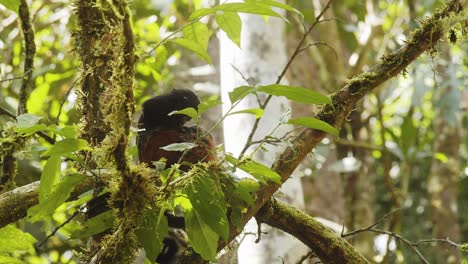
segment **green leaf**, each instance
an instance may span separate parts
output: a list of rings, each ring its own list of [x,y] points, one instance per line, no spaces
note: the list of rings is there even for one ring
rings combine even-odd
[[[168,55],[168,51],[165,46],[161,45],[162,46],[157,47],[155,53],[155,63],[154,67],[158,72],[165,64],[166,66]]]
[[[13,257],[5,256],[1,256],[0,254],[0,264],[24,264],[25,262],[19,259]]]
[[[184,190],[193,207],[193,209],[201,219],[226,241],[228,240],[229,232],[229,226],[227,218],[227,206],[223,192],[220,187],[222,185],[217,181],[215,181],[216,177],[207,172],[205,175],[200,175],[205,171],[201,171]]]
[[[234,89],[232,90],[234,91],[229,92],[229,96],[231,103],[232,104],[233,104],[238,101],[243,99],[244,98],[248,95],[256,91],[256,89],[255,87],[247,86],[241,86]]]
[[[225,11],[241,13],[247,13],[260,15],[278,17],[282,17],[278,13],[272,10],[270,6],[258,2],[254,3],[252,2],[250,3],[227,3],[219,5],[213,8],[205,8],[197,10],[189,16],[189,20],[194,20],[205,15],[217,13],[219,11]]]
[[[51,194],[54,189],[55,185],[60,181],[61,165],[61,157],[58,155],[51,155],[47,161],[42,172],[40,181],[39,200],[40,203],[45,201],[46,198]]]
[[[49,129],[45,124],[36,124],[36,125],[26,128],[20,128],[16,127],[15,130],[19,133],[28,136],[40,131],[45,131]]]
[[[198,120],[198,116],[197,112],[193,107],[189,107],[181,110],[173,111],[167,115],[182,114],[188,116],[195,120]]]
[[[209,55],[206,50],[203,46],[199,45],[191,40],[183,38],[180,38],[171,40],[170,41],[175,43],[190,50],[195,52],[200,58],[204,60],[210,64],[212,63]]]
[[[0,4],[4,6],[8,9],[12,11],[13,11],[18,14],[19,12],[20,0],[0,0]]]
[[[17,116],[17,128],[29,128],[37,124],[42,118],[41,116],[37,116],[32,114],[23,114],[19,116]]]
[[[18,229],[12,224],[10,224],[0,229],[0,253],[5,253],[10,254],[16,251],[25,251],[30,253],[34,253],[34,244],[38,241],[30,234],[22,231]]]
[[[447,163],[449,159],[448,159],[447,155],[443,154],[445,153],[438,152],[434,154],[434,158],[438,160],[442,163]]]
[[[154,261],[162,250],[164,245],[163,242],[164,237],[168,234],[168,224],[166,216],[164,214],[164,210],[157,211],[153,210],[146,210],[143,214],[139,228],[135,231],[139,241],[145,250],[147,258]]]
[[[253,179],[245,178],[240,181],[237,185],[236,192],[237,196],[247,203],[247,205],[251,205],[253,204],[255,200],[251,193],[256,192],[260,187],[259,183]]]
[[[58,155],[62,156],[73,153],[73,152],[85,149],[87,147],[87,143],[85,140],[81,139],[68,138],[58,142],[42,154],[41,157],[47,156],[50,155]]]
[[[189,210],[184,212],[185,221],[186,223],[187,235],[189,239],[194,250],[199,254],[205,259],[213,261],[215,260],[217,252],[218,241],[219,237],[217,233],[211,229],[209,225],[203,221],[203,219],[199,213],[195,210]]]
[[[79,174],[72,174],[64,177],[60,183],[58,183],[53,192],[42,202],[34,206],[29,209],[27,214],[29,221],[34,222],[41,220],[46,217],[50,216],[54,213],[55,209],[63,203],[69,198],[71,193],[76,185],[83,180],[87,176]]]
[[[204,23],[196,22],[188,26],[183,29],[184,38],[172,39],[170,41],[180,45],[195,52],[200,58],[206,61],[211,64],[211,58],[207,52],[208,44],[209,39],[212,33]]]
[[[246,113],[247,114],[254,114],[257,119],[263,116],[264,112],[264,110],[259,108],[250,108],[252,109],[247,109],[234,112],[229,114],[229,115],[240,114]]]
[[[57,128],[57,129],[56,133],[61,136],[62,136],[65,138],[75,138],[78,136],[78,132],[76,127],[74,126],[64,126],[66,127]]]
[[[280,8],[297,14],[301,17],[301,20],[303,20],[304,16],[300,11],[286,4],[278,2],[271,0],[247,0],[244,2],[249,3],[259,3],[263,4]]]
[[[242,25],[241,19],[238,13],[232,12],[230,12],[218,11],[215,16],[216,21],[218,25],[236,45],[240,48],[241,35]]]
[[[325,122],[315,118],[307,117],[299,117],[301,118],[288,119],[288,124],[298,125],[323,131],[324,131],[333,135],[337,137],[339,137],[339,133],[337,129],[331,125]]]
[[[266,93],[271,95],[278,96],[284,96],[289,99],[297,102],[311,104],[327,104],[333,106],[330,98],[329,97],[303,87],[298,87],[283,85],[276,84],[272,85],[264,86],[259,87],[258,91]]]
[[[160,148],[167,151],[176,151],[181,152],[187,150],[189,150],[198,146],[198,145],[193,143],[187,142],[184,142],[180,143],[174,143]]]
[[[41,116],[37,116],[32,114],[24,114],[17,117],[17,122],[15,130],[19,133],[23,134],[30,135],[39,131],[43,131],[48,129],[48,127],[44,124],[38,124],[38,123],[42,118]]]
[[[109,210],[90,219],[86,222],[85,226],[80,229],[74,231],[70,236],[73,239],[79,239],[88,237],[97,234],[101,233],[112,228],[114,220],[112,213],[113,212]]]
[[[250,159],[246,159],[241,161],[227,154],[226,159],[228,162],[250,174],[258,180],[264,183],[268,180],[281,185],[281,176],[276,172],[272,170],[268,167],[262,164],[256,162]]]
[[[418,131],[417,127],[414,124],[412,115],[412,111],[409,111],[407,115],[404,117],[403,122],[401,126],[401,149],[404,155],[407,156],[409,148],[412,146],[417,137]]]
[[[218,96],[214,95],[216,96],[211,96],[203,100],[202,101],[198,106],[198,112],[199,116],[200,116],[208,110],[222,103],[220,101]]]

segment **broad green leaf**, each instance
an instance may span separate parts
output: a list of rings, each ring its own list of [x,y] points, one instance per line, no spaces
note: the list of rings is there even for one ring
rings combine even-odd
[[[209,172],[204,175],[197,175],[192,181],[184,190],[193,207],[193,209],[205,223],[225,240],[227,241],[229,234],[229,226],[227,218],[227,206],[223,192],[220,187],[222,185],[217,181],[215,181],[216,177],[212,176]]]
[[[5,256],[0,255],[0,264],[24,264],[25,262],[19,259],[13,257]]]
[[[401,127],[401,149],[404,155],[407,156],[409,148],[412,146],[417,136],[418,131],[413,122],[412,111],[410,111],[404,118]]]
[[[213,8],[205,8],[197,10],[189,16],[189,20],[194,20],[205,15],[217,13],[219,11],[227,11],[241,13],[247,13],[260,15],[278,17],[282,17],[278,13],[272,10],[270,6],[257,2],[255,3],[225,3],[217,6]]]
[[[86,222],[84,227],[81,229],[75,231],[69,236],[73,239],[79,239],[88,237],[103,232],[112,228],[114,220],[112,213],[113,212],[109,210],[90,219]]]
[[[214,261],[217,253],[217,249],[219,236],[216,232],[212,230],[208,224],[204,222],[200,214],[195,210],[189,210],[184,212],[184,215],[186,223],[187,234],[194,250],[199,254],[205,259],[209,260]]]
[[[267,180],[279,184],[281,183],[281,176],[276,172],[264,165],[256,162],[250,159],[240,161],[232,156],[227,155],[226,158],[228,162],[250,174],[258,180],[264,183],[266,183]]]
[[[434,158],[438,160],[443,163],[447,163],[449,159],[448,159],[447,155],[443,154],[445,153],[438,152],[434,154]]]
[[[57,134],[62,136],[65,138],[75,138],[78,136],[78,132],[76,127],[74,126],[66,126],[64,127],[58,128],[56,132]]]
[[[67,138],[58,142],[42,154],[41,157],[47,156],[50,155],[61,155],[61,156],[73,153],[73,152],[85,149],[87,147],[87,143],[85,140],[81,139],[74,139],[70,138],[70,139]]]
[[[44,131],[49,130],[49,127],[47,125],[43,124],[37,124],[30,127],[24,128],[18,128],[17,126],[15,130],[19,133],[25,135],[31,135],[35,133],[40,131]]]
[[[174,143],[160,148],[167,151],[176,151],[180,152],[184,151],[197,147],[198,145],[193,143],[187,142],[184,142],[180,143]]]
[[[158,71],[167,63],[168,53],[168,51],[165,46],[161,45],[162,46],[157,47],[155,53],[155,63],[154,68]]]
[[[182,114],[188,116],[195,120],[198,120],[198,116],[197,112],[193,107],[189,107],[181,110],[173,111],[167,115]]]
[[[232,12],[218,11],[215,16],[216,21],[218,25],[236,45],[240,48],[240,47],[242,24],[240,17],[238,13]]]
[[[30,234],[22,231],[18,229],[12,224],[10,224],[0,229],[0,253],[6,253],[8,254],[13,253],[16,251],[25,251],[30,253],[34,253],[34,244],[38,241]]]
[[[211,59],[207,51],[209,39],[212,33],[204,23],[196,22],[186,27],[182,31],[185,38],[181,38],[169,40],[180,45],[195,52],[199,56],[206,61],[211,64]]]
[[[252,109],[247,109],[234,112],[229,114],[229,115],[240,114],[246,113],[247,114],[254,114],[257,119],[263,116],[264,112],[264,110],[259,108],[250,108]]]
[[[337,129],[329,124],[325,122],[315,118],[307,117],[299,117],[301,118],[288,119],[288,124],[298,125],[323,131],[324,131],[333,135],[337,137],[339,137],[339,133]]]
[[[256,89],[255,87],[247,86],[241,86],[234,89],[232,90],[234,91],[229,92],[229,96],[231,103],[232,104],[233,104],[238,101],[243,99],[244,98],[248,95],[256,91]]]
[[[259,183],[253,179],[245,178],[240,181],[237,185],[236,192],[235,192],[243,201],[247,203],[247,205],[252,205],[254,201],[254,198],[251,193],[256,192],[260,187]]]
[[[46,217],[51,216],[57,207],[63,203],[69,198],[71,193],[76,185],[83,180],[86,176],[79,174],[72,174],[64,177],[60,183],[58,183],[53,192],[42,202],[32,207],[28,211],[28,217],[29,221],[34,222],[38,221]]]
[[[18,116],[17,117],[17,128],[29,128],[37,124],[42,118],[41,116],[37,116],[32,114],[23,114]]]
[[[200,116],[208,110],[222,103],[220,101],[218,96],[212,96],[202,100],[202,101],[198,106],[198,112],[199,116]]]
[[[304,16],[301,12],[294,8],[286,4],[271,0],[247,0],[244,2],[249,3],[259,3],[276,7],[292,12],[297,14],[301,17],[301,21],[304,17]]]
[[[329,97],[303,87],[297,87],[284,85],[274,84],[275,85],[262,86],[258,88],[258,91],[266,93],[271,95],[278,96],[284,96],[289,99],[297,102],[311,104],[327,104],[332,106],[331,100]]]
[[[0,4],[7,8],[8,9],[15,12],[15,13],[19,13],[20,0],[0,0]]]
[[[191,40],[184,38],[179,38],[171,40],[170,41],[175,43],[190,50],[195,52],[200,58],[204,60],[210,64],[212,63],[209,55],[207,52],[206,48],[196,43]]]
[[[41,116],[37,116],[32,114],[23,114],[17,117],[17,122],[15,130],[19,133],[23,134],[30,135],[39,131],[43,131],[48,129],[48,127],[44,124],[38,124],[38,123],[42,118]]]
[[[164,210],[157,211],[151,210],[146,210],[143,214],[139,227],[136,231],[137,236],[139,241],[145,250],[147,258],[154,261],[162,250],[164,245],[163,244],[163,238],[167,235],[168,231],[168,224],[166,216],[164,214]]]
[[[56,184],[60,181],[61,163],[61,157],[58,155],[51,155],[47,161],[42,172],[40,181],[39,200],[40,203],[44,202],[47,197],[52,193]]]

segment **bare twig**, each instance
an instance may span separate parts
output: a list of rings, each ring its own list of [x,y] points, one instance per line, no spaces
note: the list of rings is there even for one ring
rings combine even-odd
[[[303,46],[308,36],[316,26],[317,24],[321,22],[321,19],[324,14],[330,7],[332,0],[329,0],[327,4],[316,18],[314,22],[303,35],[297,46],[295,50],[280,74],[279,75],[275,84],[279,84],[283,78],[292,63],[298,54],[303,50]],[[251,131],[248,137],[245,145],[238,157],[241,158],[252,144],[252,140],[258,128],[259,123],[261,118],[255,119],[255,121]],[[272,97],[272,95],[269,95],[264,102],[259,107],[264,110],[268,104]]]
[[[393,211],[387,213],[379,219],[374,223],[368,227],[355,230],[345,234],[343,234],[344,230],[344,229],[342,230],[341,237],[345,237],[354,235],[358,233],[366,231],[373,228],[379,224],[384,221],[391,215],[400,210],[400,208],[396,208],[398,209],[392,210]]]
[[[37,247],[41,247],[44,244],[53,236],[58,232],[58,230],[67,224],[81,212],[81,210],[76,210],[68,219],[54,229],[44,240],[37,245]]]
[[[71,92],[78,81],[80,79],[76,79],[71,85],[67,91],[60,104],[60,105],[56,119],[55,124],[58,125],[60,116],[61,116],[62,110],[65,103]]]
[[[155,47],[151,49],[142,56],[142,58],[146,57],[148,56],[160,46],[164,44],[171,38],[175,35],[180,32],[185,28],[189,26],[190,26],[196,22],[198,22],[203,16],[196,19],[177,29],[173,32],[167,36],[157,43]]]
[[[0,79],[0,83],[3,82],[11,81],[19,79],[24,79],[25,76],[29,74],[30,71],[31,73],[32,69],[28,69],[23,75],[16,77],[9,78],[1,80]]]
[[[361,228],[350,232],[345,234],[344,235],[342,231],[341,237],[346,237],[355,235],[364,232],[371,232],[388,235],[397,239],[405,244],[411,248],[419,257],[423,263],[429,263],[428,261],[417,248],[418,246],[426,244],[430,244],[438,242],[441,243],[446,243],[453,247],[461,248],[461,245],[452,241],[448,238],[444,239],[429,239],[421,240],[417,242],[413,242],[407,239],[400,235],[393,232],[379,229],[374,227],[385,220],[391,215],[400,210],[401,209],[396,209],[386,214],[378,220],[373,224],[365,228]]]

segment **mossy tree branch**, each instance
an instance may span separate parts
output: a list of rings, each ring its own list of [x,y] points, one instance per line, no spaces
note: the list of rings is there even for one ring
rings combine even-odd
[[[336,127],[340,127],[357,102],[384,82],[394,77],[405,70],[407,66],[423,53],[434,49],[437,44],[455,24],[460,23],[467,17],[467,0],[453,0],[448,2],[444,8],[423,21],[420,28],[411,33],[406,45],[394,52],[384,55],[379,63],[369,71],[360,74],[348,81],[346,85],[337,92],[331,95],[333,106],[326,106],[315,116],[321,120],[334,125]],[[292,147],[285,150],[279,157],[273,165],[273,169],[281,175],[281,183],[285,182],[304,159],[327,134],[322,131],[311,129],[304,129],[292,142]],[[257,214],[262,207],[268,202],[281,185],[275,184],[270,184],[263,187],[256,193],[257,201],[243,216],[244,224]],[[190,263],[203,263],[202,259],[188,252],[186,259],[190,259]],[[239,234],[238,227],[231,226],[230,233],[230,240],[234,239]],[[224,248],[229,241],[220,241],[219,249]],[[292,234],[297,237],[301,234]]]
[[[336,234],[309,215],[297,209],[275,200],[271,200],[256,214],[256,220],[284,231],[292,235],[301,241],[310,248],[323,263],[368,263],[368,261],[352,246],[345,240],[336,235]]]
[[[19,96],[17,112],[18,116],[27,112],[27,102],[30,93],[34,85],[33,75],[34,57],[36,52],[36,48],[34,40],[34,31],[32,27],[29,8],[25,0],[21,0],[19,7],[19,15],[20,23],[24,39],[24,55],[25,53],[22,81]],[[15,132],[11,130],[3,131],[5,137],[11,137],[15,139],[10,142],[6,142],[0,151],[0,160],[1,164],[0,179],[0,193],[12,189],[16,186],[15,181],[17,170],[17,163],[14,154],[19,150],[23,149],[26,139]]]
[[[442,11],[436,13],[431,17],[423,21],[421,28],[412,33],[406,45],[392,54],[385,55],[379,64],[369,71],[353,78],[340,90],[332,96],[333,108],[328,106],[323,108],[316,116],[322,120],[339,127],[353,108],[356,102],[384,82],[402,72],[413,61],[424,52],[435,48],[436,44],[453,24],[462,21],[467,15],[466,8],[467,0],[451,0]],[[106,53],[97,53],[94,46],[99,41],[100,45],[110,45],[105,41],[114,36],[110,33],[103,34],[102,29],[106,24],[91,26],[87,24],[86,33],[93,34],[99,32],[100,39],[96,39],[94,35],[82,45],[89,45],[89,54],[98,54],[91,58],[84,58],[92,68],[87,68],[83,64],[83,89],[89,89],[85,95],[90,98],[81,101],[91,108],[90,109],[97,120],[89,119],[93,115],[85,116],[85,121],[92,123],[86,124],[84,130],[91,141],[101,139],[95,143],[101,143],[106,137],[109,130],[103,130],[102,124],[110,124],[103,122],[97,129],[95,122],[104,120],[99,99],[108,101],[109,97],[99,90],[102,86],[101,80],[108,81],[112,77],[102,64],[112,60],[105,57]],[[278,159],[272,167],[282,176],[282,182],[286,181],[306,155],[327,135],[323,132],[311,129],[304,129],[294,141],[293,147],[287,149]],[[36,193],[37,187],[32,184],[30,189],[21,187],[16,190],[0,195],[0,225],[9,222],[14,222],[24,216],[28,208],[37,203]],[[244,223],[257,214],[262,207],[269,201],[280,185],[271,184],[260,189],[256,194],[258,198],[255,204],[243,216]],[[130,102],[130,91],[124,89],[125,93],[120,93],[123,104],[117,106],[116,109],[126,109],[123,114],[130,115],[133,111],[133,106]],[[7,205],[15,205],[19,208],[6,220]],[[112,142],[126,145],[126,137],[112,137],[116,141],[108,139]],[[229,238],[233,239],[238,233],[237,228],[232,226]],[[203,262],[200,258],[191,253],[191,263]],[[127,64],[133,60],[131,54],[123,52]],[[116,161],[121,154],[110,152]],[[124,125],[124,129],[119,131],[118,136],[128,131]],[[300,237],[301,233],[296,233],[295,229],[290,231],[295,236]],[[132,227],[131,227],[122,234],[132,234]],[[101,79],[92,74],[94,68],[99,77],[108,77]],[[122,153],[122,147],[110,148]],[[123,192],[121,198],[128,197],[129,192]],[[224,247],[228,241],[221,241],[220,248]],[[91,131],[97,131],[96,137],[90,135]],[[281,228],[280,223],[270,223]],[[137,207],[131,215],[140,211]],[[88,5],[82,1],[86,8],[93,8]],[[123,47],[132,47],[127,42]],[[124,30],[125,39],[129,32]],[[132,179],[128,175],[122,179]],[[280,208],[276,212],[282,212],[284,208]],[[7,199],[13,194],[14,199]],[[323,251],[324,255],[332,253]],[[90,85],[95,88],[89,90]],[[350,246],[343,243],[345,247]],[[89,15],[99,15],[93,13]],[[96,102],[97,106],[92,105]],[[98,92],[99,96],[95,97]],[[17,206],[21,204],[25,206]]]
[[[25,54],[24,65],[24,73],[20,90],[17,114],[20,115],[26,113],[27,109],[26,104],[30,93],[34,85],[32,75],[33,77],[34,58],[36,51],[36,46],[34,40],[34,31],[32,27],[29,9],[26,0],[21,0],[19,8],[19,15],[21,27],[23,33],[24,41],[24,50]]]

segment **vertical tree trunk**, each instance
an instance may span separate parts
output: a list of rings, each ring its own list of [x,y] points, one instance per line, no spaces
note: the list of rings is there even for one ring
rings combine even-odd
[[[221,84],[224,113],[230,106],[228,92],[239,85],[247,85],[240,74],[232,67],[234,66],[247,78],[252,77],[261,85],[271,84],[275,82],[282,69],[286,65],[287,59],[283,34],[284,30],[284,21],[271,17],[266,25],[263,17],[250,15],[242,15],[243,28],[241,44],[242,50],[235,46],[226,36],[222,36],[220,44],[221,52]],[[239,263],[270,263],[280,261],[280,257],[287,263],[292,263],[306,253],[306,247],[297,240],[284,233],[262,226],[262,232],[269,232],[261,236],[265,239],[258,244],[254,242],[257,237],[248,234],[239,248]],[[254,123],[255,117],[248,115],[236,115],[227,117],[224,125],[225,150],[237,156],[241,152]],[[289,107],[287,99],[282,98],[273,98],[265,110],[265,115],[260,122],[259,129],[252,140],[258,140],[271,133]],[[292,178],[281,188],[282,198],[296,207],[303,208],[303,202],[302,187],[299,179]],[[253,157],[258,161],[268,166],[272,164],[276,157],[284,148],[269,145],[266,152],[257,152]],[[248,108],[259,107],[255,96],[250,96],[238,105],[238,110]],[[255,222],[251,221],[246,228],[247,232],[257,233],[257,227]],[[281,127],[272,136],[280,137],[287,131],[286,127]],[[260,96],[260,100],[264,101],[265,97]]]
[[[458,222],[457,203],[457,190],[460,173],[458,159],[461,136],[459,121],[455,115],[459,101],[459,91],[450,84],[449,76],[455,73],[448,71],[451,63],[448,47],[445,47],[444,54],[447,54],[444,61],[438,64],[437,70],[442,78],[439,82],[440,86],[436,88],[434,99],[434,105],[437,107],[433,126],[435,137],[433,153],[434,153],[428,187],[432,212],[433,230],[433,238],[448,238],[453,241],[458,242],[460,238],[460,227]],[[437,245],[436,249],[436,263],[461,263],[461,255],[459,250],[455,248],[449,248],[444,245]],[[447,160],[442,160],[436,157],[437,154],[443,154]]]

